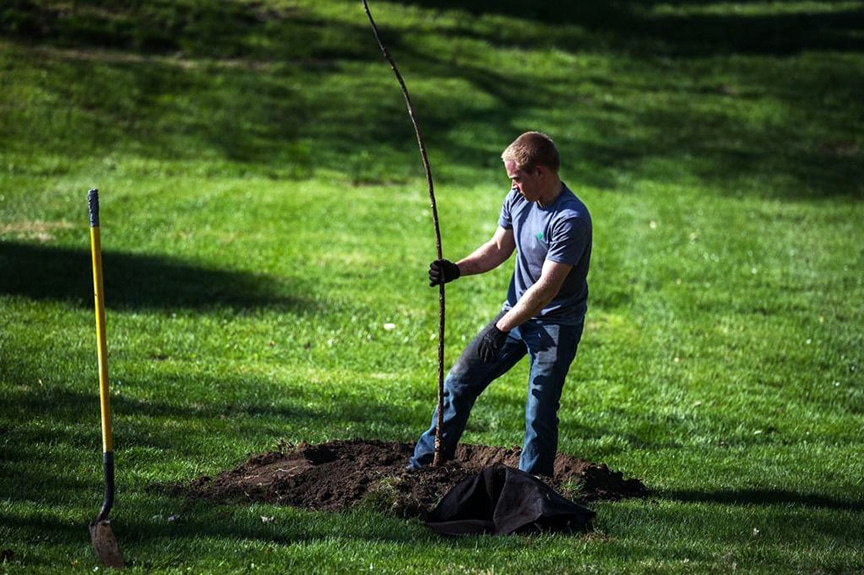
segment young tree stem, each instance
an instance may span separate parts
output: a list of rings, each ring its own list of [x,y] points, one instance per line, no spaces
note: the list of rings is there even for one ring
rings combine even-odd
[[[425,171],[435,233],[437,259],[443,258],[440,228],[431,169],[424,140],[417,120],[415,110],[406,85],[402,76],[394,60],[382,40],[366,0],[362,0],[365,12],[370,23],[376,40],[383,55],[392,69],[402,91],[417,140]],[[439,286],[438,358],[437,417],[433,466],[437,466],[441,463],[441,436],[443,424],[444,360],[445,310],[445,289],[443,281]]]

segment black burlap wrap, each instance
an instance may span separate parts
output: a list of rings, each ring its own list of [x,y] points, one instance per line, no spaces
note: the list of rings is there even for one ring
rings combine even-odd
[[[567,499],[537,477],[511,467],[499,464],[483,469],[477,476],[465,480],[453,487],[427,517],[425,525],[437,533],[445,535],[466,535],[484,533],[502,535],[520,532],[571,531],[584,531],[595,516],[595,512]]]

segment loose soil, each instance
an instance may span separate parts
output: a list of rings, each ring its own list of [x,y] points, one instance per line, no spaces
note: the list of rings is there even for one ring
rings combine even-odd
[[[191,498],[226,503],[256,502],[291,506],[315,510],[342,511],[361,506],[377,509],[405,518],[424,518],[448,491],[463,480],[479,474],[485,467],[497,464],[517,467],[521,450],[475,445],[460,445],[454,459],[440,466],[414,470],[405,469],[413,450],[413,444],[353,439],[311,445],[304,442],[276,451],[253,455],[239,466],[213,477],[203,476],[187,484],[175,486],[174,492]],[[584,504],[600,500],[615,500],[645,496],[648,490],[639,479],[624,479],[622,473],[610,470],[605,464],[595,464],[559,453],[555,461],[554,478],[540,478],[564,496]]]

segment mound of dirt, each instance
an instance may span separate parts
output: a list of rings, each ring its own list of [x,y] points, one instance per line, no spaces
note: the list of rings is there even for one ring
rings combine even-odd
[[[238,467],[213,477],[201,477],[185,485],[177,486],[175,491],[195,499],[205,499],[223,503],[258,502],[293,506],[315,510],[342,511],[364,504],[403,517],[424,517],[450,489],[463,480],[476,475],[485,467],[497,464],[518,467],[520,450],[476,445],[459,445],[455,459],[441,466],[414,470],[405,469],[413,450],[412,444],[352,439],[311,445],[304,442],[280,452],[268,452],[254,455]],[[647,495],[647,489],[639,479],[624,479],[622,473],[610,470],[605,464],[594,464],[559,453],[556,459],[553,478],[542,478],[554,489],[566,496],[583,503],[600,500],[614,500]]]

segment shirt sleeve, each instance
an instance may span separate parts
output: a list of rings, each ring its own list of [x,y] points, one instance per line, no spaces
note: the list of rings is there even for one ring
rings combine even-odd
[[[512,215],[511,211],[514,193],[514,191],[510,190],[503,200],[501,211],[499,217],[498,224],[501,228],[508,229],[512,229],[513,227]]]
[[[551,261],[575,266],[579,263],[588,245],[588,238],[590,238],[590,223],[580,216],[576,215],[557,222],[552,229],[552,236],[546,258]]]

